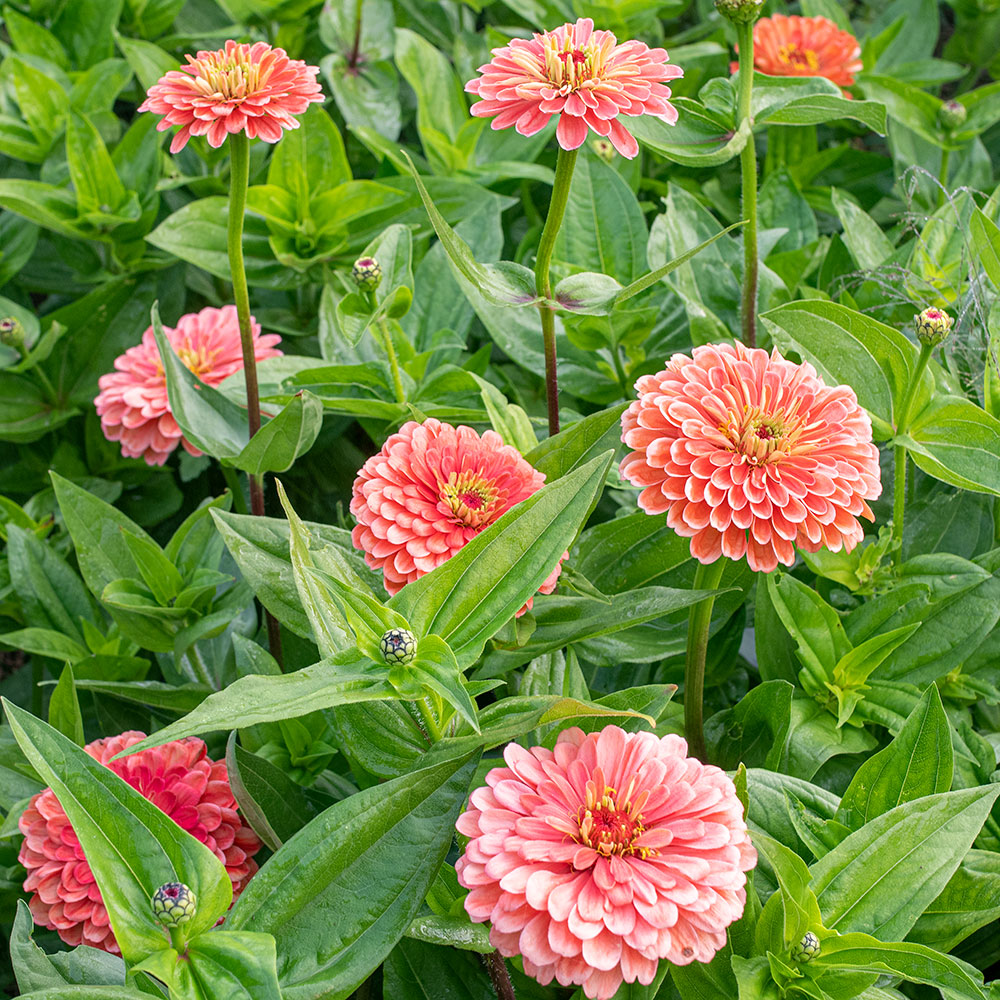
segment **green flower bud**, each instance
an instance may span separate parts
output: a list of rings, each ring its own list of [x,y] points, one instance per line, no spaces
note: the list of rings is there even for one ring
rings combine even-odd
[[[195,914],[197,901],[195,893],[187,886],[181,883],[165,883],[157,889],[151,900],[152,911],[156,919],[166,928],[177,928],[189,922]]]
[[[953,319],[944,310],[929,306],[914,318],[917,336],[921,343],[931,347],[935,347],[946,339],[953,325]]]
[[[612,143],[606,139],[600,138],[591,141],[591,147],[598,156],[607,163],[612,163],[614,156],[614,148]]]
[[[391,665],[406,664],[412,661],[415,657],[417,644],[413,633],[407,630],[395,628],[385,632],[380,641],[380,649],[386,663]]]
[[[764,0],[714,0],[715,7],[723,16],[735,24],[746,24],[754,22],[759,18],[763,5]]]
[[[377,289],[382,279],[382,270],[378,261],[371,257],[362,257],[354,262],[352,269],[352,279],[361,291],[373,291]]]
[[[949,132],[961,126],[966,121],[968,112],[964,105],[957,101],[952,100],[944,103],[939,110],[938,119],[940,125]]]
[[[815,934],[811,932],[807,932],[799,943],[792,947],[791,952],[791,957],[793,961],[800,963],[806,963],[810,961],[820,954],[821,948],[820,943]]]
[[[19,320],[13,317],[6,317],[0,320],[0,343],[13,348],[18,351],[22,351],[25,345],[25,332],[22,325]]]

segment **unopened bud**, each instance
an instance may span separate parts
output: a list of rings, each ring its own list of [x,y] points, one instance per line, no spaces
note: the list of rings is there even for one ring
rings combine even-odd
[[[20,352],[24,348],[25,342],[25,332],[22,325],[19,320],[13,317],[6,317],[0,320],[0,343],[11,347]]]
[[[384,633],[380,641],[380,649],[386,663],[391,665],[406,664],[412,661],[415,657],[417,644],[413,633],[405,629],[393,628]]]
[[[382,278],[382,268],[376,259],[367,256],[357,259],[352,268],[352,279],[361,291],[374,291],[380,285]]]
[[[722,15],[735,24],[746,24],[754,22],[759,18],[765,0],[715,0],[714,4],[716,8]]]
[[[944,310],[929,306],[914,318],[914,322],[918,339],[923,344],[931,347],[935,347],[946,339],[953,325],[953,318]]]
[[[152,911],[158,922],[166,928],[177,928],[189,922],[195,914],[197,901],[195,893],[187,886],[181,883],[165,883],[157,889],[151,900]]]
[[[606,139],[600,138],[592,141],[591,147],[598,156],[607,163],[611,163],[614,157],[614,148],[612,143]]]
[[[811,932],[807,932],[799,943],[793,946],[791,950],[791,957],[793,961],[800,963],[807,963],[817,956],[820,952],[821,948],[820,943],[815,934]]]
[[[952,100],[944,103],[939,110],[938,116],[938,120],[941,126],[948,131],[952,131],[965,123],[968,113],[964,105],[957,101]]]

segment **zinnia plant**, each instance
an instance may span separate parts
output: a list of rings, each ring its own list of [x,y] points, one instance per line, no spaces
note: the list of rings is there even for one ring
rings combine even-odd
[[[120,442],[124,457],[144,458],[148,465],[162,465],[180,443],[191,456],[202,454],[183,435],[170,410],[165,374],[151,326],[144,333],[140,344],[125,351],[114,363],[115,371],[99,378],[101,392],[94,401],[107,440]],[[244,367],[240,332],[236,308],[231,305],[218,309],[210,307],[181,317],[176,328],[164,327],[168,339],[182,361],[205,384],[215,386]],[[281,341],[277,334],[261,335],[260,327],[251,315],[253,357],[258,360],[282,355],[276,346]]]
[[[858,516],[874,519],[868,503],[882,493],[877,449],[872,442],[871,421],[849,386],[826,387],[809,363],[795,364],[780,356],[737,343],[696,347],[690,355],[676,354],[662,372],[641,377],[636,384],[637,398],[622,415],[622,440],[632,452],[621,462],[621,476],[642,489],[637,503],[648,514],[666,513],[668,526],[691,540],[691,555],[700,562],[694,586],[714,589],[719,585],[725,558],[746,559],[751,569],[764,573],[794,562],[796,546],[807,551],[853,549],[864,535]],[[701,708],[705,651],[713,597],[693,607],[689,629],[685,698],[686,733],[698,757],[703,755]]]
[[[467,83],[465,89],[481,98],[471,109],[476,117],[492,117],[493,130],[513,126],[522,135],[531,136],[546,126],[553,115],[558,115],[556,134],[559,147],[551,200],[536,254],[535,274],[544,343],[549,430],[552,435],[559,431],[558,384],[554,316],[547,302],[551,298],[550,263],[567,204],[577,152],[591,130],[610,141],[620,154],[631,159],[639,153],[637,141],[618,120],[620,116],[654,115],[673,125],[678,113],[669,100],[672,91],[663,83],[683,76],[681,68],[668,62],[667,51],[631,40],[619,45],[613,33],[595,29],[591,18],[581,18],[551,31],[535,34],[531,40],[513,39],[508,46],[493,50],[494,59],[478,69],[482,76]]]
[[[102,763],[172,818],[180,827],[210,848],[224,865],[233,885],[234,897],[239,895],[258,867],[252,857],[261,849],[261,841],[239,816],[224,762],[209,759],[204,742],[194,738],[167,743],[115,761],[114,756],[144,739],[145,733],[130,731],[117,736],[96,740],[84,748],[91,757]],[[28,905],[37,925],[53,929],[70,945],[84,944],[116,954],[121,953],[109,924],[107,911],[79,841],[55,793],[50,787],[32,797],[18,823],[25,838],[17,858],[27,871],[24,890],[32,894]]]
[[[352,531],[353,545],[364,552],[367,565],[382,572],[386,590],[391,594],[439,566],[517,503],[539,491],[546,479],[490,429],[481,436],[469,426],[455,427],[432,418],[420,424],[410,421],[388,438],[380,452],[366,461],[355,480],[350,508],[358,523]],[[562,563],[556,565],[538,591],[547,595],[555,589]],[[518,616],[533,608],[533,598],[528,600]]]
[[[491,922],[490,941],[504,956],[522,956],[525,972],[545,985],[554,979],[563,986],[581,985],[590,1000],[609,1000],[624,982],[652,983],[660,958],[677,965],[709,961],[726,944],[726,928],[744,912],[746,875],[757,860],[732,781],[719,769],[688,757],[686,742],[679,737],[627,732],[613,725],[587,735],[575,727],[561,732],[553,750],[508,744],[504,752],[505,767],[492,768],[456,825],[460,833],[471,838],[456,866],[460,883],[470,890],[464,905],[472,920]]]

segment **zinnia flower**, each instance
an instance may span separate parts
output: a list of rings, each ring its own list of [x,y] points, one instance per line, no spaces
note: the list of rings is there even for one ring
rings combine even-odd
[[[754,52],[754,69],[764,74],[776,76],[823,76],[844,89],[855,83],[854,74],[863,70],[859,45],[855,37],[825,17],[805,17],[776,14],[756,22],[753,30]],[[731,63],[731,72],[737,72],[738,62]]]
[[[268,143],[278,142],[284,129],[296,129],[300,125],[295,116],[305,111],[310,103],[324,100],[321,88],[314,78],[320,69],[301,60],[290,60],[285,51],[260,42],[250,45],[228,40],[223,50],[198,52],[197,57],[186,55],[188,65],[169,72],[151,87],[139,111],[151,111],[165,116],[156,127],[160,132],[176,125],[182,126],[171,142],[170,153],[180,152],[191,136],[206,135],[211,147],[220,147],[228,134],[245,131],[249,138],[259,138]]]
[[[212,762],[201,739],[192,738],[171,742],[113,762],[111,758],[145,738],[144,733],[132,731],[94,741],[85,747],[86,752],[115,773],[206,846],[224,863],[237,897],[258,868],[252,856],[262,847],[258,837],[239,817],[224,761]],[[33,796],[18,823],[25,837],[18,858],[27,871],[24,890],[33,893],[28,904],[35,924],[56,930],[62,940],[73,946],[82,944],[120,954],[101,895],[76,834],[54,792],[49,788]]]
[[[463,904],[474,922],[491,921],[490,941],[504,956],[522,955],[525,971],[545,986],[554,978],[563,986],[582,985],[587,998],[609,1000],[624,981],[651,984],[661,957],[677,965],[709,961],[726,943],[726,927],[741,916],[745,901],[745,873],[757,863],[733,784],[722,770],[687,757],[687,743],[676,735],[630,734],[613,725],[589,736],[574,727],[561,733],[553,750],[509,744],[503,753],[507,766],[491,770],[456,825],[471,840],[456,866],[460,883],[470,891]]]
[[[129,349],[114,361],[116,371],[99,377],[100,393],[94,401],[107,440],[120,442],[124,457],[143,457],[148,465],[162,465],[179,443],[193,456],[202,454],[183,435],[170,410],[164,371],[151,326],[144,333],[140,344]],[[213,387],[244,367],[236,307],[230,304],[220,309],[210,308],[181,317],[176,328],[163,327],[167,337],[185,365],[205,383]],[[257,361],[282,354],[274,347],[281,338],[274,334],[260,336],[260,326],[250,317]]]
[[[736,560],[746,555],[751,569],[767,572],[795,561],[794,545],[812,553],[822,547],[850,551],[864,536],[857,515],[874,518],[867,502],[881,495],[878,450],[872,442],[871,421],[849,386],[826,387],[809,363],[798,365],[783,359],[775,349],[771,355],[736,343],[695,347],[691,357],[676,353],[662,372],[641,377],[635,384],[639,397],[622,416],[622,439],[633,452],[621,462],[621,475],[643,490],[637,502],[649,514],[667,513],[667,525],[691,540],[691,555],[706,565],[723,556]]]
[[[556,137],[563,149],[576,149],[585,141],[589,129],[610,140],[621,154],[630,159],[638,153],[638,143],[618,120],[618,115],[639,116],[647,113],[674,125],[678,111],[668,102],[672,91],[661,82],[682,77],[682,69],[667,62],[668,54],[663,48],[649,49],[645,43],[631,40],[618,45],[615,35],[608,31],[594,31],[591,18],[583,18],[546,33],[536,33],[531,40],[514,38],[507,46],[492,50],[495,59],[478,69],[482,76],[467,83],[465,89],[483,99],[470,109],[475,117],[494,117],[493,130],[514,126],[521,135],[531,136],[545,127],[554,113],[559,115]]]
[[[352,531],[353,545],[364,552],[369,567],[383,572],[385,587],[390,594],[438,567],[516,504],[532,495],[544,485],[545,475],[533,469],[513,447],[505,445],[499,435],[490,429],[481,436],[468,426],[455,427],[432,418],[423,423],[409,422],[388,438],[380,452],[367,460],[355,480],[350,510],[359,523]],[[544,595],[553,592],[561,570],[561,560],[538,590]],[[534,606],[532,597],[518,613],[518,617]]]

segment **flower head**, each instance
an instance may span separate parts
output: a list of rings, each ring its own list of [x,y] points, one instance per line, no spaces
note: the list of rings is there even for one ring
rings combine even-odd
[[[522,955],[525,972],[545,985],[555,978],[562,986],[582,985],[587,998],[609,1000],[623,982],[651,983],[661,957],[677,965],[709,961],[726,942],[725,929],[743,913],[745,873],[757,863],[734,786],[722,770],[687,757],[686,741],[675,735],[629,734],[614,725],[589,735],[576,728],[561,732],[553,750],[509,744],[503,754],[507,766],[491,770],[456,825],[471,840],[456,866],[460,883],[470,890],[464,905],[473,921],[491,921],[490,941],[504,956]]]
[[[195,457],[201,453],[185,439],[170,409],[164,372],[152,328],[144,332],[140,345],[128,349],[114,361],[116,371],[100,377],[98,385],[101,391],[94,401],[107,440],[120,442],[124,457],[143,457],[148,465],[162,465],[179,444]],[[168,339],[186,366],[206,384],[214,386],[244,367],[236,307],[229,304],[221,309],[209,308],[181,317],[176,328],[163,327]],[[272,334],[261,336],[259,325],[251,319],[257,361],[282,354],[273,346],[280,342],[280,336]]]
[[[385,660],[389,665],[410,663],[415,657],[417,644],[413,633],[407,629],[393,628],[385,632],[379,641],[380,649]]]
[[[639,397],[622,416],[622,440],[633,452],[621,462],[621,475],[643,490],[637,502],[649,514],[667,513],[667,525],[691,540],[691,556],[706,564],[724,556],[736,560],[746,555],[751,569],[767,572],[795,561],[794,545],[812,553],[822,547],[849,551],[864,537],[857,516],[874,517],[866,501],[879,497],[881,490],[878,450],[872,442],[871,422],[849,386],[826,387],[810,364],[793,364],[775,351],[770,354],[738,344],[696,346],[691,357],[676,353],[662,372],[641,377],[635,384]]]
[[[319,69],[300,60],[290,60],[284,50],[260,42],[250,45],[228,40],[222,50],[199,51],[196,57],[186,56],[188,64],[177,71],[170,71],[151,87],[139,111],[150,111],[165,116],[156,127],[159,132],[177,125],[182,126],[171,142],[170,153],[180,152],[191,136],[206,135],[211,147],[220,147],[228,134],[244,131],[249,138],[259,138],[268,143],[278,142],[284,129],[298,129],[299,123],[295,116],[306,111],[310,103],[324,99],[315,77]]]
[[[172,882],[159,886],[151,900],[151,906],[154,916],[166,928],[177,928],[189,922],[195,914],[197,905],[197,895],[184,883]]]
[[[207,755],[205,744],[197,737],[174,741],[112,762],[113,756],[144,739],[144,733],[132,731],[98,740],[84,747],[89,755],[106,766],[206,846],[224,863],[237,897],[258,867],[252,856],[262,847],[258,838],[239,816],[224,761],[213,762]],[[18,859],[28,872],[23,889],[32,894],[29,905],[35,924],[54,930],[70,945],[84,944],[117,954],[121,953],[109,925],[108,914],[82,848],[66,814],[52,790],[48,788],[32,797],[18,824],[25,837]]]
[[[375,258],[366,256],[357,259],[353,265],[351,274],[353,282],[363,291],[373,291],[377,289],[382,279],[382,267]]]
[[[944,341],[948,336],[954,323],[954,319],[945,310],[934,307],[928,307],[914,317],[914,322],[918,339],[921,343],[931,347],[935,347]]]
[[[753,31],[754,53],[754,69],[764,74],[776,76],[823,76],[844,89],[854,84],[854,75],[863,69],[858,42],[855,37],[825,17],[805,17],[776,14],[756,22]],[[731,63],[731,72],[737,72],[738,62]]]
[[[667,52],[660,48],[650,49],[642,42],[631,40],[618,45],[614,33],[595,29],[591,18],[580,18],[575,24],[567,23],[551,32],[537,33],[529,40],[514,38],[507,46],[493,50],[494,59],[478,69],[482,76],[467,83],[465,89],[482,99],[470,109],[475,117],[494,117],[493,130],[514,126],[521,135],[531,136],[546,126],[553,114],[558,115],[557,140],[565,150],[577,149],[585,140],[589,129],[609,140],[622,155],[632,159],[639,150],[635,139],[618,120],[619,115],[635,116],[650,114],[674,125],[678,111],[668,102],[672,91],[662,83],[683,76],[681,68],[667,62]]]
[[[793,961],[800,963],[808,963],[820,953],[821,947],[819,940],[813,932],[809,931],[804,935],[802,939],[793,946],[791,950],[791,957]]]
[[[358,523],[351,536],[355,547],[364,551],[367,565],[383,572],[385,586],[390,595],[443,563],[515,505],[543,487],[545,476],[533,469],[513,447],[505,445],[499,435],[490,429],[481,436],[469,426],[455,427],[432,418],[422,423],[408,422],[388,438],[380,452],[367,460],[355,480],[350,508]],[[562,567],[560,562],[541,586],[538,593],[549,594],[554,590]],[[533,597],[518,614],[532,608]]]
[[[954,100],[950,100],[942,104],[938,112],[938,122],[944,129],[950,132],[964,124],[968,116],[968,111],[966,107],[958,101]]]

